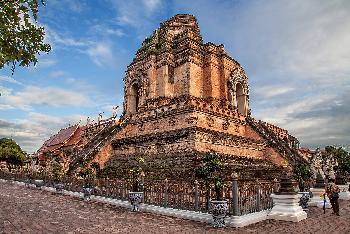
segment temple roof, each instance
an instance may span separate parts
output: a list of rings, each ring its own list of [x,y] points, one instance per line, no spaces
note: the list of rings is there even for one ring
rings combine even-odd
[[[53,136],[47,141],[45,145],[48,146],[53,146],[59,144],[65,143],[65,141],[67,141],[77,129],[78,127],[78,125],[74,125],[67,128],[61,129],[57,134]]]
[[[84,126],[82,127],[78,127],[73,135],[69,139],[66,143],[65,146],[70,146],[75,145],[79,143],[82,137],[84,129],[87,127]]]
[[[72,137],[77,130],[78,129],[80,128],[78,124],[62,129],[56,134],[52,136],[46,141],[45,141],[43,145],[38,151],[39,152],[45,152],[50,149],[51,150],[58,148],[62,145],[63,145],[69,142],[71,137]]]

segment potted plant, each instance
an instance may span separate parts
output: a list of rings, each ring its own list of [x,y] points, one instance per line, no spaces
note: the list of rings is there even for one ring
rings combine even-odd
[[[131,210],[134,212],[138,212],[139,210],[139,204],[142,203],[144,195],[143,190],[143,184],[144,172],[142,168],[142,166],[144,163],[144,159],[143,157],[139,157],[137,158],[136,159],[136,163],[129,171],[129,180],[131,184],[131,190],[128,195],[129,200],[132,206]]]
[[[297,181],[298,183],[299,192],[297,193],[301,194],[301,196],[299,201],[299,205],[303,208],[304,212],[308,210],[308,203],[312,195],[311,191],[310,190],[311,182],[312,184],[313,173],[308,165],[302,164],[298,164],[294,167],[293,174],[293,179]]]
[[[220,175],[221,167],[221,163],[219,159],[217,154],[213,152],[208,153],[203,159],[202,165],[195,170],[196,177],[204,181],[205,185],[207,189],[206,197],[207,205],[208,210],[212,213],[213,217],[213,227],[218,228],[225,227],[225,218],[227,214],[228,210],[228,206],[227,201],[223,199],[223,191],[224,179]],[[210,200],[210,188],[214,185],[215,195],[215,200]]]
[[[90,200],[90,197],[94,189],[94,182],[96,178],[96,173],[94,169],[85,165],[84,166],[82,170],[81,169],[80,175],[84,180],[83,192],[84,196],[84,200]]]
[[[34,183],[37,188],[39,188],[44,185],[44,179],[43,181],[44,176],[44,172],[42,168],[38,169],[35,173],[34,178]]]
[[[54,182],[54,186],[56,190],[56,192],[61,193],[64,187],[64,184],[62,183],[64,174],[63,167],[60,162],[54,161],[53,160],[52,169],[52,173]]]

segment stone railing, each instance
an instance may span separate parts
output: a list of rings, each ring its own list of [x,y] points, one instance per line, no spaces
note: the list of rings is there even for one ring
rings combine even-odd
[[[283,140],[273,131],[269,128],[261,121],[256,121],[253,117],[249,117],[246,119],[250,126],[264,137],[272,147],[273,147],[293,165],[298,162],[304,163],[308,162],[298,153],[297,149],[293,148],[289,143]]]
[[[259,123],[264,125],[269,129],[272,131],[281,138],[284,139],[282,138],[288,137],[289,134],[287,130],[281,128],[269,123],[263,121],[259,121]]]
[[[153,180],[149,181],[145,180],[143,184],[144,200],[144,204],[154,205],[162,207],[193,211],[208,212],[208,199],[215,199],[215,195],[214,188],[206,189],[204,183],[197,181],[192,182],[182,181],[170,181],[166,179],[164,180]],[[270,209],[272,208],[272,200],[270,197],[278,183],[271,181],[241,181],[235,180],[226,182],[223,189],[224,199],[228,201],[229,209],[229,215],[235,216],[239,216]],[[128,201],[128,194],[131,189],[130,182],[126,180],[114,179],[96,179],[93,183],[92,195]],[[84,180],[71,177],[66,177],[60,183],[64,185],[64,190],[75,192],[84,192]],[[19,181],[27,183],[34,183],[36,177],[21,173],[12,173],[0,171],[0,178]],[[43,186],[51,187],[55,187],[55,183],[52,177],[45,176],[40,178],[43,180]]]
[[[93,158],[108,141],[114,136],[114,132],[115,132],[121,129],[121,127],[113,124],[114,125],[107,125],[99,132],[87,143],[80,149],[77,149],[72,157],[72,161],[69,169],[68,174],[70,174],[75,170],[78,168],[80,163],[86,161],[91,161]]]

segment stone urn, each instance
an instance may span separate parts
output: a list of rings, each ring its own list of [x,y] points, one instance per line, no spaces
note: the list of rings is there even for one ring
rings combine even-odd
[[[93,188],[91,187],[85,187],[83,188],[84,200],[89,201],[93,191]]]
[[[60,183],[56,183],[54,186],[56,190],[57,193],[62,193],[62,192],[64,188],[64,184]]]
[[[35,186],[38,188],[39,188],[44,185],[44,181],[39,179],[35,179],[34,182]]]
[[[131,210],[134,212],[138,212],[140,211],[139,207],[140,203],[142,203],[144,195],[144,193],[142,192],[129,192],[128,197],[131,204],[132,205]]]
[[[32,180],[30,179],[26,179],[25,181],[24,179],[25,187],[29,187],[32,182]]]
[[[303,196],[300,197],[299,204],[302,208],[304,211],[308,211],[309,210],[308,205],[308,203],[310,199],[310,192],[299,192],[297,193]]]
[[[225,223],[225,218],[228,212],[228,204],[226,200],[221,201],[215,200],[211,200],[210,203],[209,211],[212,213],[213,219],[213,227],[216,228],[221,228],[226,226]]]

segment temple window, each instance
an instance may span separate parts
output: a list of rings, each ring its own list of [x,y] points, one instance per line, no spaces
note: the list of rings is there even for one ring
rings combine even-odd
[[[129,113],[133,114],[137,112],[139,104],[139,90],[138,83],[137,85],[136,83],[132,85],[130,89],[129,100],[128,104],[129,108]]]
[[[236,89],[235,90],[236,96],[235,101],[236,99],[236,106],[239,113],[243,115],[247,115],[247,97],[244,91],[243,87],[241,83],[237,83],[236,85]]]

